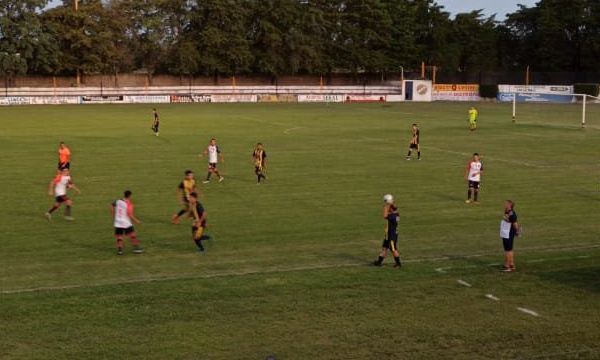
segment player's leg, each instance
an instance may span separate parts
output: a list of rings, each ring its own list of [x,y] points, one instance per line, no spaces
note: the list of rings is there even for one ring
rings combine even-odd
[[[478,203],[479,189],[479,185],[477,182],[473,188],[473,201],[476,203]]]
[[[504,258],[504,265],[502,271],[508,272],[512,271],[511,265],[514,265],[512,257],[513,247],[513,239],[507,238],[503,238]]]
[[[211,176],[214,171],[214,168],[212,164],[209,164],[208,169],[207,175],[205,180],[204,183],[208,183],[210,180]]]
[[[383,261],[387,255],[387,251],[389,247],[389,242],[386,238],[386,240],[384,240],[382,245],[382,249],[379,255],[377,260],[372,263],[376,266],[382,266]]]
[[[133,253],[138,254],[140,254],[144,252],[143,248],[141,248],[140,244],[140,240],[138,239],[137,234],[134,228],[132,227],[128,229],[127,230],[127,236],[129,237],[130,241],[133,246]]]
[[[468,203],[472,202],[471,201],[471,196],[473,192],[473,186],[472,182],[469,181],[468,189],[467,194],[467,198],[465,202]]]
[[[178,224],[179,222],[179,218],[189,211],[189,202],[188,204],[186,200],[184,203],[184,208],[182,209],[177,213],[172,216],[172,223],[174,224]]]
[[[213,168],[213,172],[214,172],[217,177],[218,175],[219,181],[220,182],[221,182],[225,179],[224,178],[220,173],[218,170],[216,164]]]
[[[421,158],[420,144],[417,144],[416,146],[417,150],[418,160],[422,159]]]
[[[262,167],[258,166],[256,166],[255,169],[255,173],[257,177],[257,183],[260,183],[262,179],[266,179],[266,177],[263,173],[262,171]]]
[[[401,264],[398,250],[397,249],[397,239],[395,239],[390,241],[390,246],[392,253],[394,257],[395,264],[394,267],[401,267]]]
[[[47,214],[51,214],[55,211],[61,206],[62,202],[58,201],[57,200],[49,210],[48,210]]]
[[[65,202],[65,208],[64,217],[65,219],[71,221],[75,219],[72,216],[72,200],[68,199]]]
[[[56,197],[55,202],[51,208],[45,213],[46,218],[51,221],[52,213],[55,211],[59,208],[64,201],[64,198],[62,197]]]
[[[198,227],[192,227],[192,234],[193,240],[196,245],[199,252],[204,252],[204,248],[202,244],[204,228],[202,226]]]
[[[408,160],[412,159],[411,158],[412,150],[412,144],[410,144],[409,147],[408,152],[406,158]]]
[[[474,131],[476,129],[476,125],[475,121],[471,120],[469,122],[469,127],[471,131]]]
[[[124,229],[119,228],[115,228],[115,235],[117,251],[117,255],[123,255],[123,239]]]

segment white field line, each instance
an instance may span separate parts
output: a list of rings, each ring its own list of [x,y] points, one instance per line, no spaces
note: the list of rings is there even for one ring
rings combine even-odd
[[[226,277],[232,277],[267,274],[296,272],[351,267],[365,266],[367,262],[356,262],[352,263],[298,266],[294,267],[276,267],[269,269],[225,272],[200,275],[196,274],[184,274],[149,277],[134,278],[120,281],[65,285],[14,289],[10,290],[1,290],[0,294],[5,295],[37,292],[46,291],[56,291],[85,288],[145,283],[183,280],[206,279]],[[492,253],[480,253],[457,256],[427,257],[405,260],[404,263],[414,263],[437,262],[468,259],[494,255],[498,252]],[[563,247],[555,247],[551,248],[543,247],[522,248],[521,252],[533,251],[542,252],[546,252],[566,250],[589,249],[599,248],[600,244],[578,244],[573,246]]]
[[[517,307],[517,311],[518,310],[524,313],[531,315],[535,317],[539,317],[539,314],[536,312],[532,310],[525,308],[521,307]]]
[[[443,268],[436,268],[435,271],[441,273],[446,273],[446,270]]]
[[[488,159],[492,161],[495,161],[507,163],[515,165],[530,167],[539,168],[547,168],[552,167],[547,165],[540,165],[524,161],[509,160],[487,156],[482,157],[483,160]],[[470,153],[462,152],[444,149],[436,147],[430,146],[423,146],[423,150],[428,150],[427,149],[446,153],[464,156],[467,157],[473,155]]]
[[[491,300],[495,301],[499,301],[500,299],[492,294],[486,294],[485,297]]]
[[[461,279],[459,279],[458,278],[457,283],[466,287],[471,287],[473,286],[469,283]]]
[[[282,127],[284,126],[288,126],[291,124],[287,124],[278,122],[272,122],[261,119],[257,117],[254,117],[245,115],[243,116],[235,116],[235,118],[248,120],[256,122],[263,124],[278,126]]]
[[[283,131],[284,134],[289,135],[290,133],[291,132],[297,130],[302,129],[302,127],[291,127],[293,128],[289,128]]]

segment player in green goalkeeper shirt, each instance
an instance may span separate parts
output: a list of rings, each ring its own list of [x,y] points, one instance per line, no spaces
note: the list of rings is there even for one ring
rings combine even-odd
[[[471,107],[468,112],[469,116],[469,128],[471,131],[475,131],[477,128],[478,111],[475,107]]]

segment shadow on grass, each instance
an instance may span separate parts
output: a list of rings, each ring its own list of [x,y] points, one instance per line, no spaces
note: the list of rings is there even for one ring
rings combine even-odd
[[[600,293],[600,266],[596,266],[592,267],[589,267],[573,269],[567,269],[558,271],[542,272],[537,274],[541,279],[555,282],[577,288]]]
[[[446,201],[454,202],[458,203],[463,202],[465,200],[463,196],[457,194],[453,194],[445,192],[437,192],[433,191],[429,194],[433,197]]]

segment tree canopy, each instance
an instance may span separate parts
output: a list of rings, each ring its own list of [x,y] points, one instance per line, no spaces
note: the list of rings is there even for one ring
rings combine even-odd
[[[31,74],[51,75],[94,74],[114,74],[122,72],[140,72],[182,75],[225,75],[255,73],[275,76],[292,74],[371,73],[397,72],[399,68],[418,69],[422,61],[449,71],[510,70],[532,66],[541,71],[600,71],[600,0],[540,0],[533,8],[522,6],[503,21],[497,21],[495,16],[487,17],[479,9],[453,16],[433,0],[81,0],[76,12],[72,0],[64,0],[61,6],[47,9],[48,0],[0,0],[0,76]]]

